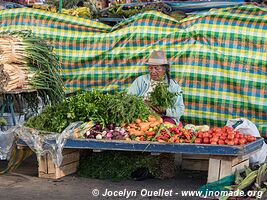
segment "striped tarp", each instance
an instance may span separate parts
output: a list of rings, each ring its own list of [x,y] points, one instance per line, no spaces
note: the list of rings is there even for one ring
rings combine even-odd
[[[172,76],[179,82],[183,89],[186,109],[183,121],[197,124],[224,125],[227,119],[242,117],[248,118],[258,126],[262,134],[267,136],[266,126],[267,122],[267,66],[267,9],[253,5],[246,5],[242,6],[213,10],[208,13],[188,18],[180,22],[166,15],[155,12],[147,12],[133,17],[114,27],[109,26],[93,21],[26,8],[0,11],[0,31],[30,29],[38,36],[51,42],[55,47],[55,51],[60,57],[63,69],[62,75],[66,88],[66,94],[82,89],[122,90],[126,89],[136,77],[148,71],[144,63],[153,49],[161,49],[165,50],[170,61]]]

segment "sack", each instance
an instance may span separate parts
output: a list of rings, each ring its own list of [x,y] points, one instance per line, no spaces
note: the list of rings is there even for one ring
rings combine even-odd
[[[238,131],[243,134],[250,134],[256,137],[261,137],[261,136],[257,128],[254,123],[245,118],[238,118],[236,119],[232,119],[228,120],[226,126],[232,127],[235,131]],[[264,141],[261,150],[257,151],[254,155],[250,156],[250,163],[256,164],[257,163],[262,164],[260,163],[264,163],[267,157],[267,145]]]

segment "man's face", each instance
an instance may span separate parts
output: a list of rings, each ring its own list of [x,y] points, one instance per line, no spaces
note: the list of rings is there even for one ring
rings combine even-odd
[[[157,81],[161,80],[165,75],[165,67],[161,65],[150,65],[149,64],[148,69],[150,76],[151,79]]]

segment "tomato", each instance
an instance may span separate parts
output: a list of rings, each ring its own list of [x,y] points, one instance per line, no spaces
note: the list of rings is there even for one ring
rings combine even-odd
[[[215,136],[209,140],[212,142],[216,142],[217,143],[219,139],[220,138]]]
[[[218,142],[219,145],[224,145],[225,144],[224,140],[220,139]]]
[[[221,131],[220,136],[223,136],[227,137],[227,133],[223,132],[222,133]]]
[[[194,143],[199,144],[203,143],[202,142],[202,139],[200,138],[196,138],[194,142]]]
[[[216,146],[217,142],[212,142],[209,144],[215,144]]]
[[[245,138],[244,137],[244,135],[243,134],[239,134],[239,139]]]
[[[197,137],[199,138],[203,138],[203,131],[202,133],[201,131],[197,133]]]
[[[222,135],[219,137],[219,138],[223,140],[226,140],[226,136]]]
[[[239,139],[239,144],[242,145],[246,144],[246,140],[244,138],[240,138],[242,139]]]
[[[248,142],[252,142],[256,140],[257,139],[253,136],[250,135],[246,138]]]
[[[229,140],[227,144],[230,145],[234,145],[234,141],[233,140]]]
[[[234,137],[238,139],[239,137],[240,139],[240,133],[236,133]]]
[[[204,132],[203,134],[203,138],[209,138],[210,136],[211,135],[207,132]]]
[[[227,137],[229,140],[233,140],[235,137],[233,133],[229,133]]]
[[[234,140],[234,145],[238,145],[239,143],[239,139],[238,138],[234,138],[233,142]]]
[[[207,137],[206,136],[203,140],[204,145],[205,144],[209,144],[210,143],[210,139]]]
[[[223,131],[233,130],[231,127],[225,126],[223,127]]]

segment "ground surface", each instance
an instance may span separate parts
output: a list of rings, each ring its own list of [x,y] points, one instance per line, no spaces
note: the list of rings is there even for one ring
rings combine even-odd
[[[184,171],[179,173],[175,179],[167,180],[162,180],[150,179],[143,181],[129,181],[113,182],[105,180],[98,180],[78,177],[77,175],[71,175],[58,180],[49,180],[37,178],[37,166],[36,159],[33,157],[23,162],[23,163],[15,172],[3,175],[0,175],[0,200],[20,200],[33,199],[44,200],[49,199],[80,200],[89,199],[87,200],[118,199],[143,199],[141,200],[161,199],[165,200],[172,199],[201,199],[198,197],[182,197],[181,192],[183,190],[188,190],[193,191],[198,189],[201,185],[205,184],[207,175],[206,173],[201,172]],[[141,194],[142,189],[147,189],[142,191],[156,191],[163,190],[168,191],[172,190],[173,192],[171,197],[162,196],[160,197],[142,197]],[[123,191],[126,189],[129,193],[131,190],[132,197],[126,198],[128,193],[123,193],[124,197],[104,196],[106,189],[110,191]],[[95,189],[99,191],[99,197],[94,197],[92,192],[98,193]],[[6,163],[0,160],[0,166],[2,170],[5,164]]]

